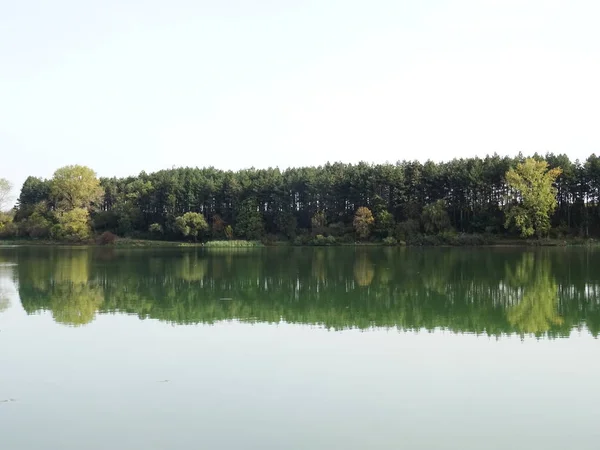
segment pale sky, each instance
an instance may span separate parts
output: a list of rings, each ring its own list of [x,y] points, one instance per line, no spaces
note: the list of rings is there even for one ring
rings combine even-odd
[[[27,175],[50,177],[56,168],[69,164],[88,164],[101,176],[125,176],[177,166],[214,166],[223,170],[253,167],[317,165],[332,161],[381,163],[405,159],[440,160],[492,153],[509,154],[553,151],[581,159],[600,149],[600,2],[591,0],[465,0],[461,1],[243,0],[96,0],[5,0],[0,3],[0,175],[16,184],[15,195]]]

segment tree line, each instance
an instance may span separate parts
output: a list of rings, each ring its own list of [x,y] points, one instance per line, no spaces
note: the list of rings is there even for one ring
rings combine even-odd
[[[593,154],[583,162],[570,160],[566,155],[536,155],[530,158],[490,156],[435,162],[402,161],[395,164],[355,164],[333,163],[317,167],[252,169],[229,172],[212,168],[177,168],[123,178],[98,178],[92,169],[80,166],[69,166],[58,169],[50,180],[30,176],[22,186],[15,210],[0,220],[0,237],[12,236],[82,241],[106,232],[114,235],[174,240],[224,240],[229,239],[266,240],[289,240],[299,243],[327,244],[360,240],[377,240],[389,242],[427,243],[427,236],[441,236],[450,240],[461,236],[587,237],[600,235],[600,159]]]

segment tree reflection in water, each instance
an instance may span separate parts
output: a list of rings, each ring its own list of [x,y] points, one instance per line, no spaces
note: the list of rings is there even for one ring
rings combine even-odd
[[[438,329],[498,336],[505,334],[565,336],[574,328],[586,326],[595,336],[600,328],[600,280],[592,268],[600,264],[600,252],[583,253],[585,249],[526,252],[516,249],[463,249],[331,248],[323,249],[283,248],[269,250],[253,249],[231,252],[207,252],[196,249],[153,249],[132,251],[116,249],[110,252],[78,249],[33,250],[14,252],[21,302],[28,313],[49,309],[57,322],[73,325],[83,325],[93,320],[97,312],[122,312],[177,323],[212,323],[223,320],[276,323],[281,322],[315,324],[335,329],[382,327],[404,330]]]

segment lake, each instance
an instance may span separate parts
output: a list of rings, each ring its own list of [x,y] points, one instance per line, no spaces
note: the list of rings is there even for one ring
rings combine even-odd
[[[288,248],[228,250],[35,247],[0,247],[0,447],[7,450],[234,449],[597,449],[600,444],[600,344],[600,251],[581,248],[529,249],[503,248]]]

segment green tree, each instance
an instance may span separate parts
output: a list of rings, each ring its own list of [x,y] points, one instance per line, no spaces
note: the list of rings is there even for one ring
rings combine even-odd
[[[388,210],[382,209],[375,214],[375,230],[377,234],[380,238],[384,238],[392,235],[394,231],[395,225],[394,217]]]
[[[68,211],[57,211],[56,216],[57,224],[52,227],[51,234],[54,239],[74,241],[82,241],[90,238],[91,236],[90,218],[88,210],[84,208],[75,208]]]
[[[175,227],[179,233],[180,233],[185,237],[191,236],[196,242],[199,235],[205,233],[209,227],[203,215],[195,212],[188,212],[181,216],[177,217],[175,221]]]
[[[322,211],[318,211],[320,212],[315,213],[311,219],[311,223],[312,231],[315,233],[322,233],[323,229],[327,226],[326,216],[324,212]]]
[[[287,238],[292,239],[296,236],[297,224],[297,220],[295,216],[290,212],[282,211],[277,214],[275,218],[275,223],[279,232],[286,236]]]
[[[89,208],[92,203],[96,202],[101,198],[103,191],[94,171],[88,167],[76,165],[62,167],[55,171],[54,175],[51,181],[50,190],[51,196],[56,203],[62,208],[68,210],[79,208]]]
[[[505,225],[507,229],[512,223],[519,229],[523,238],[535,235],[539,238],[550,229],[550,215],[555,209],[557,205],[556,195],[557,191],[553,184],[562,171],[559,167],[548,169],[548,162],[529,158],[506,173],[506,180],[512,192],[512,199],[507,208]]]
[[[261,214],[258,208],[256,199],[248,198],[242,202],[240,209],[236,218],[236,222],[235,232],[237,236],[240,236],[246,239],[253,240],[260,239],[264,234],[264,222]]]
[[[212,218],[211,234],[213,239],[221,239],[224,235],[224,231],[226,224],[225,222],[219,214],[215,214]]]
[[[11,197],[12,185],[7,179],[0,178],[0,213],[8,206],[9,201]]]
[[[422,221],[423,227],[426,233],[437,233],[445,231],[450,228],[450,219],[446,209],[446,205],[444,200],[440,200],[427,205],[423,208],[422,217]]]
[[[375,221],[372,213],[369,208],[365,207],[359,207],[356,212],[354,217],[353,224],[355,230],[357,234],[360,239],[366,239],[369,235],[371,231],[371,228]]]
[[[46,203],[42,201],[35,205],[31,214],[28,218],[20,223],[20,227],[23,234],[33,238],[45,238],[49,236],[52,223],[49,219],[49,212]]]
[[[152,223],[149,228],[149,232],[154,236],[162,236],[164,231],[162,225],[158,223]]]

